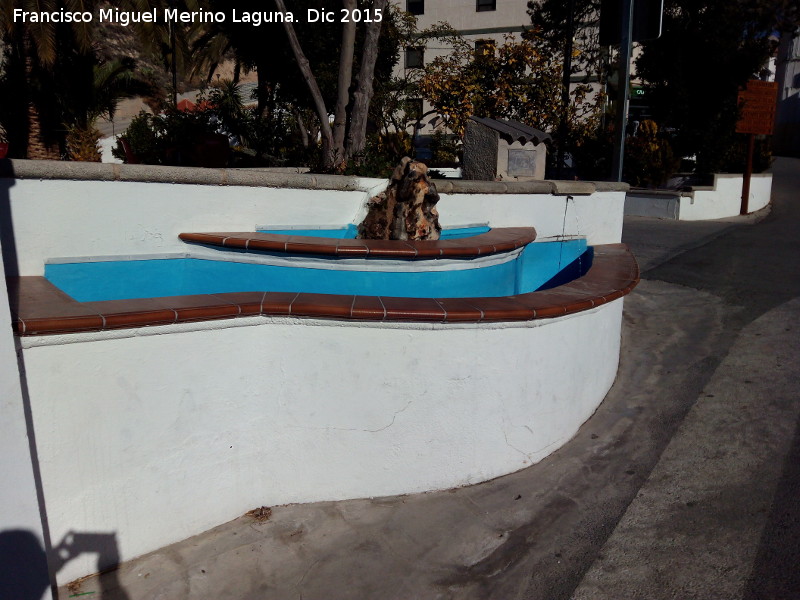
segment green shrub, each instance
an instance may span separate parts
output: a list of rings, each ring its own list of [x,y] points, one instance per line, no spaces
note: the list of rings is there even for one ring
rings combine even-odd
[[[432,166],[449,167],[455,167],[459,162],[462,152],[458,137],[453,135],[447,135],[440,131],[436,131],[432,136],[429,147],[431,151],[432,155],[430,162]]]
[[[125,139],[129,148],[138,162],[145,164],[161,164],[161,158],[163,147],[160,137],[160,128],[157,124],[158,118],[142,110],[131,122],[124,134],[120,137]],[[111,153],[118,159],[128,162],[122,139],[118,139]]]
[[[744,173],[746,167],[748,140],[746,134],[739,134],[729,148],[720,167],[720,172],[727,173]],[[760,173],[768,169],[771,165],[773,161],[769,138],[766,136],[760,136],[755,139],[755,143],[753,157],[753,173]]]
[[[635,187],[657,187],[665,182],[677,169],[681,161],[675,157],[669,142],[665,137],[659,135],[658,125],[653,120],[643,120],[640,125],[636,135],[627,137],[625,149],[625,159],[623,167],[623,179]]]

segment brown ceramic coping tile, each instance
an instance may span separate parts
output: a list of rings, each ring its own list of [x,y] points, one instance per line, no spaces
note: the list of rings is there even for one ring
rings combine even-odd
[[[345,295],[322,294],[314,293],[299,293],[291,305],[291,316],[298,316],[325,317],[336,318],[350,318],[354,297]]]
[[[369,253],[369,249],[363,240],[347,239],[337,240],[336,249],[336,255],[343,257],[350,257],[367,256]]]
[[[219,296],[212,294],[198,294],[163,298],[169,307],[176,312],[176,322],[197,321],[236,317],[240,315],[240,309],[238,305],[227,301]]]
[[[441,322],[445,321],[447,315],[444,308],[434,298],[414,298],[392,297],[381,297],[381,300],[386,309],[386,315],[385,320],[394,321],[436,321]]]
[[[216,294],[217,297],[226,302],[238,306],[240,315],[257,315],[261,314],[263,303],[266,293],[264,292],[234,292],[230,293],[224,293]]]
[[[290,315],[292,302],[300,295],[296,292],[266,292],[263,297],[261,308],[261,313],[265,315]]]
[[[472,301],[462,298],[437,298],[436,300],[445,312],[445,322],[480,322],[483,318],[483,310],[479,307],[480,301]]]
[[[340,295],[288,292],[243,292],[79,303],[41,277],[7,278],[14,330],[20,335],[53,334],[97,330],[127,328],[254,315],[268,315],[377,321],[470,322],[521,321],[555,317],[587,310],[620,298],[631,291],[639,281],[639,271],[635,260],[625,244],[594,246],[593,264],[585,276],[551,289],[504,297],[466,298],[410,298]]]
[[[499,228],[474,236],[449,240],[427,241],[349,240],[248,232],[180,233],[179,238],[187,242],[252,251],[264,251],[338,256],[342,257],[365,256],[370,257],[416,259],[444,256],[451,257],[470,257],[510,251],[535,241],[536,229],[528,227],[511,228]]]
[[[519,300],[520,296],[511,296],[509,297],[499,297],[467,298],[463,299],[473,306],[479,306],[483,313],[482,321],[486,322],[499,321],[519,321],[532,320],[535,316],[534,309]]]
[[[354,319],[376,320],[381,321],[386,318],[386,309],[380,297],[374,296],[355,296],[353,302],[350,316]]]
[[[146,298],[144,299],[114,300],[82,303],[83,305],[92,309],[103,316],[103,328],[110,329],[125,328],[156,324],[173,324],[176,320],[176,312],[170,308],[159,298]]]

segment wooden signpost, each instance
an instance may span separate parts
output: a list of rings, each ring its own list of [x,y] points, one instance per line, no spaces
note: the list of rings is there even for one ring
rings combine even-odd
[[[736,132],[748,134],[748,145],[746,165],[743,181],[742,200],[740,214],[748,214],[748,207],[754,148],[756,135],[769,135],[773,134],[778,86],[777,82],[769,82],[757,80],[750,80],[745,90],[740,91],[738,95],[738,102],[740,110],[740,116],[736,126]]]

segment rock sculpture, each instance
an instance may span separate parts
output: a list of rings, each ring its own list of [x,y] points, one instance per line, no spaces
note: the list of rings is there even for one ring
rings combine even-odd
[[[441,229],[438,220],[438,213],[435,207],[439,197],[434,184],[427,175],[427,165],[405,157],[393,172],[389,187],[383,192],[369,201],[367,216],[359,227],[358,238],[365,239],[410,240],[439,240]]]

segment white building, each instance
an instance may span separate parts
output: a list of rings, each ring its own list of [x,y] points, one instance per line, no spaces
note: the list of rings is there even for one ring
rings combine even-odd
[[[527,13],[527,2],[523,0],[400,0],[396,2],[401,8],[416,16],[419,28],[424,29],[445,20],[466,39],[477,41],[484,39],[502,40],[505,34],[522,32],[524,26],[530,24],[530,18]]]
[[[800,156],[800,29],[791,34],[784,34],[779,48],[776,67],[776,79],[779,84],[775,127],[773,141],[773,153],[783,155]]]
[[[417,28],[421,31],[443,22],[449,24],[465,41],[474,46],[476,52],[488,52],[492,47],[501,45],[507,37],[518,38],[523,31],[531,26],[527,0],[394,0],[397,7],[416,16]],[[442,42],[431,41],[424,46],[410,46],[405,49],[397,70],[398,76],[409,75],[412,70],[422,68],[436,57],[449,54],[453,49]],[[435,114],[426,116],[419,133],[427,136],[442,127],[442,119]],[[597,77],[581,73],[572,77],[572,84],[591,83],[596,91],[600,88]],[[418,112],[424,114],[432,108],[420,99]]]
[[[488,51],[493,46],[502,44],[506,36],[520,34],[530,23],[526,0],[393,0],[399,8],[416,16],[418,30],[422,31],[440,23],[446,22],[466,41],[473,45],[477,51]],[[399,76],[408,75],[410,70],[422,68],[437,56],[449,54],[453,49],[443,43],[432,41],[423,46],[410,46],[405,48],[400,62],[397,67]],[[442,128],[442,119],[434,114],[426,117],[422,122],[418,134],[428,135]],[[430,105],[419,100],[419,113],[424,114],[431,110]],[[420,158],[426,158],[425,151],[421,150]]]

